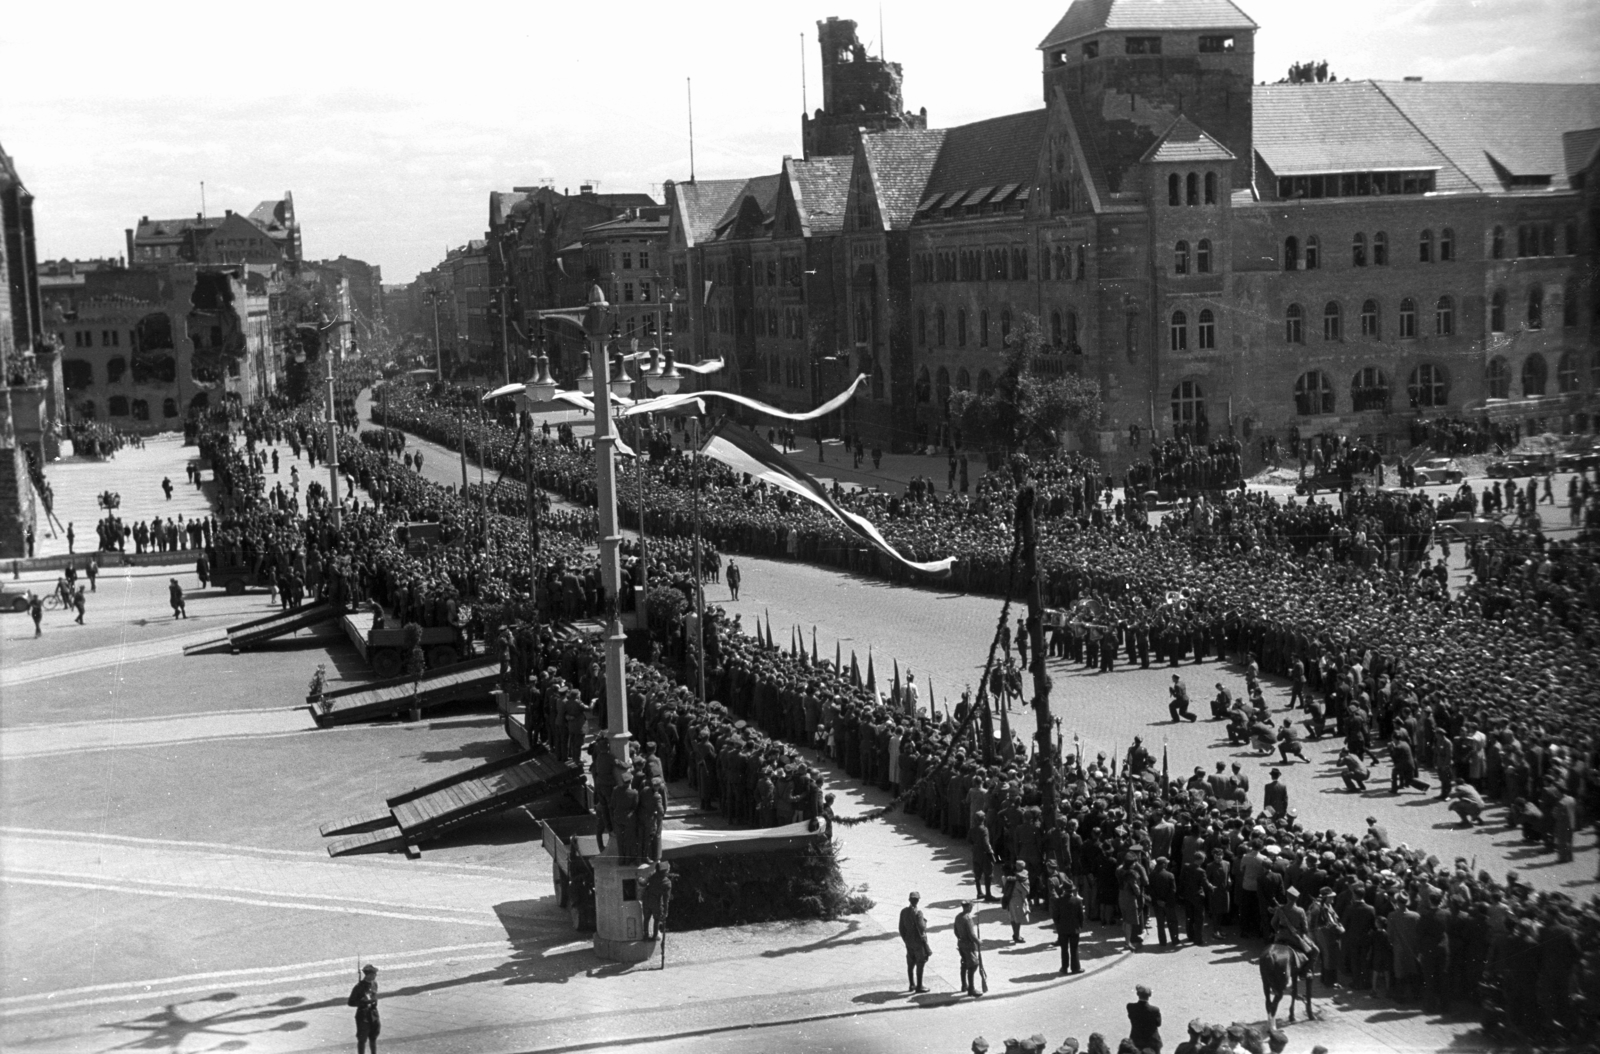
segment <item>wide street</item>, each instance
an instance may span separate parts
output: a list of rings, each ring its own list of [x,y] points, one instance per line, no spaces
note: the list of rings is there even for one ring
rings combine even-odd
[[[51,611],[37,640],[25,615],[6,616],[0,677],[0,940],[0,1047],[21,1051],[345,1051],[353,1030],[344,1000],[361,961],[381,966],[385,1050],[469,1052],[596,1050],[965,1052],[974,1036],[1063,1036],[1121,1038],[1134,983],[1150,984],[1174,1045],[1188,1019],[1259,1022],[1264,1016],[1252,948],[1225,942],[1198,949],[1122,954],[1109,927],[1085,940],[1087,974],[1062,980],[1047,928],[1036,921],[1012,947],[993,907],[984,912],[991,996],[978,1002],[954,999],[955,945],[948,928],[966,883],[965,849],[901,814],[839,830],[845,876],[877,901],[870,913],[836,922],[672,933],[664,961],[628,968],[601,962],[552,904],[549,865],[530,817],[518,811],[476,822],[425,848],[420,861],[385,855],[328,859],[317,825],[512,749],[487,710],[467,707],[424,720],[316,730],[301,703],[315,667],[325,663],[333,687],[368,676],[352,646],[327,629],[248,653],[182,656],[182,647],[269,610],[267,596],[198,591],[191,565],[103,570],[83,627]],[[796,624],[831,658],[836,642],[886,680],[896,659],[942,707],[978,676],[999,601],[906,589],[786,562],[738,558],[746,574],[737,605],[716,585],[707,594],[750,625],[770,617],[781,642]],[[1571,865],[1527,848],[1498,820],[1464,831],[1432,796],[1346,793],[1328,768],[1332,743],[1308,744],[1310,763],[1285,767],[1290,800],[1305,826],[1358,832],[1372,812],[1398,841],[1586,898],[1597,860],[1588,837]],[[1174,726],[1165,719],[1167,668],[1088,675],[1055,662],[1053,705],[1067,743],[1120,755],[1139,734],[1175,771],[1238,760],[1259,789],[1270,761],[1229,746],[1211,721]],[[1324,1021],[1292,1027],[1290,1051],[1479,1049],[1475,1023],[1339,992]],[[128,521],[167,511],[159,480],[182,481],[186,452],[169,436],[107,462],[50,467],[58,500],[92,541],[93,493],[121,491]],[[908,999],[894,920],[908,890],[919,889],[934,932],[928,995]],[[1238,690],[1240,672],[1215,662],[1179,669],[1198,702],[1218,679]],[[888,798],[835,775],[840,814],[859,814]],[[428,476],[459,482],[459,464],[447,450],[424,447]],[[188,621],[172,620],[165,585],[175,574],[190,592]],[[673,824],[704,825],[683,787],[674,788]],[[21,583],[48,590],[55,574],[23,572]],[[1033,718],[1015,712],[1025,736]]]

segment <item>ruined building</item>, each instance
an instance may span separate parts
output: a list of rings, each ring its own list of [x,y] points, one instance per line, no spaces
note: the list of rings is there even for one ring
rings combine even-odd
[[[901,65],[868,55],[857,35],[857,22],[831,17],[817,24],[822,61],[824,103],[813,115],[802,115],[802,138],[805,157],[850,155],[860,130],[923,129],[928,125],[926,108],[915,114],[903,110]]]

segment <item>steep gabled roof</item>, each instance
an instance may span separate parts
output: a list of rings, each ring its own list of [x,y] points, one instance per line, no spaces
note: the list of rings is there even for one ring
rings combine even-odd
[[[1028,186],[1034,183],[1049,112],[1041,109],[1006,115],[948,129],[923,195],[918,199],[937,193],[1002,187],[1014,184]]]
[[[723,236],[738,217],[747,199],[752,199],[763,218],[770,218],[781,179],[781,172],[754,177],[743,181],[738,191],[729,202],[723,213],[716,221],[714,229],[719,236]]]
[[[1141,159],[1143,163],[1226,161],[1235,160],[1235,155],[1181,114],[1174,123],[1151,147]]]
[[[898,129],[862,135],[862,149],[876,188],[878,207],[888,228],[897,229],[907,227],[915,215],[949,129]]]
[[[1463,191],[1475,189],[1472,180],[1371,81],[1343,83],[1258,85],[1253,90],[1253,146],[1275,175],[1281,176],[1336,172],[1416,169],[1436,170],[1435,186],[1438,191]]]
[[[143,243],[161,242],[168,241],[179,242],[192,231],[208,231],[218,226],[223,222],[224,216],[214,216],[202,218],[198,216],[173,219],[141,219],[135,231],[135,241]]]
[[[1107,30],[1153,30],[1254,29],[1258,26],[1230,0],[1074,0],[1062,18],[1038,46],[1042,50],[1065,43],[1080,37]]]
[[[790,185],[803,230],[809,236],[837,233],[842,230],[849,191],[853,158],[846,157],[819,157],[808,160],[785,159],[790,176]]]
[[[1566,165],[1564,170],[1569,184],[1578,175],[1586,170],[1595,160],[1596,155],[1600,150],[1600,128],[1592,128],[1564,133],[1563,143]]]
[[[693,246],[710,238],[718,224],[749,181],[744,179],[681,182],[674,185],[675,198],[687,245]]]
[[[1562,143],[1564,132],[1600,126],[1600,84],[1553,84],[1482,82],[1402,82],[1380,82],[1375,85],[1416,127],[1444,152],[1479,189],[1494,191],[1508,188],[1497,166],[1515,176],[1552,176],[1552,187],[1566,187],[1566,160]]]

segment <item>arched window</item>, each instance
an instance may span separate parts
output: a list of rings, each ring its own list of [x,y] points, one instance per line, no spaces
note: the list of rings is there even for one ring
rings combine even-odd
[[[1536,352],[1528,355],[1523,364],[1521,373],[1523,397],[1528,398],[1543,397],[1546,392],[1548,369],[1546,362],[1542,354]]]
[[[956,377],[956,387],[958,391],[965,392],[971,390],[971,381],[969,371],[963,367],[958,370]]]
[[[1367,247],[1366,238],[1363,233],[1358,233],[1353,236],[1352,247],[1352,265],[1356,267],[1365,267],[1367,263]]]
[[[1190,250],[1189,243],[1185,240],[1179,240],[1175,246],[1173,259],[1174,273],[1178,275],[1189,274]]]
[[[1372,240],[1372,262],[1374,266],[1387,266],[1387,237],[1385,232],[1380,231],[1375,233]]]
[[[124,417],[129,415],[129,401],[126,396],[114,395],[108,399],[108,417]]]
[[[1212,171],[1205,172],[1205,204],[1209,205],[1213,205],[1217,203],[1217,195],[1218,187],[1217,174]]]
[[[1304,257],[1304,270],[1317,270],[1320,262],[1320,241],[1316,235],[1311,235],[1306,239]]]
[[[968,332],[967,321],[967,314],[964,308],[957,309],[956,322],[956,342],[958,347],[965,347],[967,343]]]
[[[1415,301],[1410,298],[1405,298],[1400,302],[1399,311],[1399,336],[1403,339],[1416,338],[1416,308]]]
[[[1424,230],[1420,233],[1418,245],[1418,259],[1420,263],[1433,263],[1433,252],[1434,238],[1431,230]]]
[[[1577,356],[1571,351],[1564,351],[1558,360],[1557,375],[1557,383],[1558,393],[1567,394],[1578,392],[1580,388],[1579,374]]]
[[[1078,325],[1078,318],[1075,312],[1068,310],[1066,317],[1066,341],[1069,349],[1075,353],[1081,353],[1082,349],[1079,342]]]
[[[148,421],[150,417],[149,405],[147,400],[137,398],[132,400],[130,405],[131,415],[135,420],[142,421]]]
[[[1381,339],[1381,323],[1378,303],[1374,300],[1368,299],[1363,302],[1361,313],[1361,334],[1364,339],[1376,340]]]
[[[1171,316],[1169,329],[1170,339],[1170,350],[1174,352],[1186,351],[1188,344],[1187,336],[1188,332],[1186,313],[1180,310],[1174,312]]]
[[[1342,314],[1340,305],[1335,301],[1330,301],[1325,305],[1323,319],[1323,340],[1328,341],[1340,341],[1342,337]]]
[[[1209,274],[1212,270],[1212,247],[1209,239],[1200,239],[1197,244],[1196,255],[1196,272],[1202,274]]]
[[[979,311],[978,333],[980,347],[987,347],[989,344],[989,334],[990,330],[989,319],[989,315],[988,310],[984,309]],[[964,327],[964,317],[963,319],[963,329]]]
[[[1335,401],[1333,387],[1325,374],[1317,369],[1301,374],[1294,385],[1294,394],[1297,412],[1301,416],[1310,416],[1330,414],[1334,412]]]
[[[1438,248],[1438,255],[1440,262],[1446,262],[1454,260],[1454,234],[1453,229],[1445,228],[1440,233]]]
[[[1447,405],[1448,388],[1446,376],[1442,368],[1432,364],[1424,363],[1414,368],[1408,378],[1407,393],[1411,408],[1440,408]]]
[[[1198,178],[1196,173],[1192,172],[1187,174],[1186,181],[1187,204],[1190,206],[1197,206],[1200,202]]]
[[[1504,290],[1496,290],[1491,296],[1489,327],[1491,332],[1500,333],[1505,332],[1506,309],[1506,295]]]
[[[1535,285],[1529,289],[1527,303],[1527,328],[1531,330],[1542,329],[1543,319],[1543,292],[1542,287]]]
[[[989,370],[985,369],[980,371],[977,380],[977,386],[976,390],[979,395],[985,395],[993,391],[994,385],[993,378]]]
[[[1453,299],[1448,296],[1441,296],[1436,303],[1435,316],[1435,334],[1441,336],[1448,336],[1454,333],[1454,322]]]
[[[1200,425],[1206,421],[1206,416],[1203,392],[1200,385],[1193,381],[1184,381],[1177,385],[1171,392],[1171,411],[1174,424]]]
[[[1565,283],[1562,307],[1562,319],[1564,327],[1571,328],[1578,325],[1579,303],[1579,296],[1578,281],[1576,277],[1569,277]]]
[[[1486,369],[1486,377],[1489,399],[1507,399],[1510,395],[1511,373],[1507,360],[1502,356],[1495,356],[1489,363]]]
[[[1375,366],[1366,366],[1356,372],[1351,383],[1352,412],[1380,411],[1386,409],[1389,401],[1389,390],[1388,379],[1381,369]]]
[[[1290,304],[1286,311],[1286,341],[1293,344],[1304,343],[1303,310],[1299,304]]]
[[[168,397],[163,400],[162,409],[163,418],[175,418],[179,416],[179,413],[177,401],[173,398]]]
[[[917,320],[918,342],[919,346],[926,347],[928,342],[928,323],[926,309],[919,307],[917,315]]]
[[[951,391],[951,385],[949,369],[941,366],[936,375],[935,392],[938,403],[941,407],[945,407],[948,403]]]
[[[1216,332],[1215,317],[1213,311],[1208,308],[1201,310],[1198,317],[1197,334],[1197,345],[1199,349],[1206,350],[1214,349],[1216,345]]]
[[[1062,318],[1059,311],[1052,311],[1050,321],[1051,345],[1060,349],[1063,343]]]
[[[1003,347],[1009,347],[1011,343],[1012,317],[1009,307],[1001,310],[1000,323],[1000,329],[1001,343]]]
[[[113,384],[118,383],[122,378],[126,370],[126,360],[121,356],[114,356],[107,360],[106,366],[107,382]]]
[[[1169,206],[1179,206],[1182,204],[1181,197],[1181,185],[1180,176],[1176,173],[1171,173],[1168,178],[1168,186]]]
[[[935,309],[935,328],[936,342],[938,346],[943,347],[947,345],[946,320],[946,314],[942,306]]]
[[[1293,271],[1299,269],[1299,246],[1298,239],[1292,235],[1285,239],[1283,251],[1283,266],[1285,271]]]
[[[1491,257],[1496,260],[1503,259],[1505,251],[1505,232],[1503,227],[1498,225],[1493,228],[1491,247]]]
[[[928,370],[925,365],[920,371],[914,391],[916,402],[920,404],[930,403],[932,396],[932,381]]]

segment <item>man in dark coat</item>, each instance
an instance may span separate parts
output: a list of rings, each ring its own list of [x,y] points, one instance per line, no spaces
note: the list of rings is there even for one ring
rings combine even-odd
[[[1264,788],[1264,807],[1274,812],[1277,817],[1281,818],[1286,816],[1288,811],[1288,799],[1286,786],[1280,782],[1282,773],[1280,769],[1274,767],[1270,772],[1271,780]]]
[[[1064,975],[1082,973],[1079,957],[1080,934],[1085,918],[1084,903],[1074,883],[1068,881],[1065,885],[1064,893],[1055,898],[1051,912],[1061,956],[1061,967],[1059,972]]]
[[[905,946],[909,991],[924,993],[928,991],[923,982],[925,965],[932,952],[927,939],[927,924],[925,916],[919,907],[920,893],[913,892],[909,894],[909,904],[902,909],[899,918],[899,934]]]
[[[1341,920],[1345,928],[1342,944],[1344,969],[1352,978],[1352,988],[1363,991],[1371,986],[1373,932],[1376,927],[1377,913],[1365,889],[1357,887],[1356,894],[1344,910]]]
[[[1156,923],[1160,947],[1166,947],[1170,938],[1173,945],[1181,944],[1177,879],[1169,869],[1165,856],[1155,859],[1149,882],[1149,891]]]
[[[369,964],[363,968],[363,978],[353,987],[347,1001],[347,1005],[354,1008],[358,1047],[358,1054],[364,1054],[370,1042],[372,1054],[377,1054],[377,1041],[381,1026],[377,1003],[379,993],[376,978],[378,968]]]
[[[1182,720],[1193,722],[1197,720],[1197,716],[1190,711],[1190,702],[1186,686],[1177,674],[1172,674],[1172,683],[1169,689],[1169,713],[1174,724]]]
[[[1159,1009],[1150,1004],[1151,991],[1146,985],[1136,985],[1137,1002],[1127,1004],[1127,1012],[1130,1022],[1130,1039],[1134,1047],[1140,1051],[1149,1051],[1160,1054],[1163,1042],[1159,1030],[1162,1021]]]
[[[1183,865],[1179,881],[1179,890],[1185,912],[1189,939],[1196,945],[1204,945],[1204,924],[1209,887],[1204,868],[1205,854],[1200,850],[1195,850],[1187,863]]]

